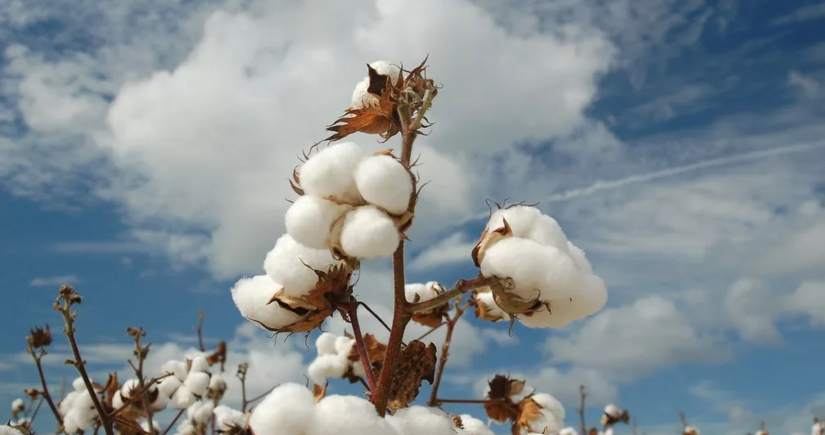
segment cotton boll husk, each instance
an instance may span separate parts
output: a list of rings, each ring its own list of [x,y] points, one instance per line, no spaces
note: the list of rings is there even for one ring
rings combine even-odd
[[[571,296],[580,283],[580,274],[575,264],[569,256],[553,247],[540,245],[532,240],[517,238],[507,238],[496,243],[487,250],[480,268],[483,275],[488,276],[510,277],[514,280],[515,288],[512,292],[525,299],[534,299],[548,300]]]
[[[356,185],[364,200],[380,207],[392,214],[399,215],[405,212],[408,208],[413,188],[412,178],[406,168],[396,159],[387,155],[377,155],[362,160],[354,173]]]
[[[371,259],[391,256],[396,249],[400,240],[397,229],[389,216],[374,206],[363,206],[349,212],[345,217],[341,231],[340,238],[341,248],[350,256],[365,259]]]
[[[283,287],[265,275],[259,275],[254,277],[240,279],[231,290],[233,300],[242,315],[248,319],[253,320],[255,324],[264,329],[257,321],[273,330],[296,322],[300,319],[298,315],[282,308],[276,303],[269,303],[270,299]]]
[[[218,429],[224,432],[228,431],[234,427],[246,428],[247,426],[246,417],[244,413],[224,405],[216,406],[213,412],[216,418],[215,421]]]
[[[320,198],[333,197],[346,202],[356,203],[361,201],[361,197],[356,186],[353,174],[361,160],[365,157],[364,151],[357,144],[350,142],[343,142],[328,146],[309,158],[305,164],[300,167],[299,171],[301,187],[306,195]]]
[[[480,420],[475,418],[468,414],[461,414],[460,417],[464,428],[466,432],[470,435],[495,435],[492,431],[484,422]]]
[[[297,242],[311,249],[330,249],[330,232],[333,222],[353,207],[344,205],[314,196],[304,195],[297,199],[288,209],[285,216],[285,222],[287,233]]]
[[[308,374],[313,383],[317,385],[324,385],[328,378],[340,378],[345,374],[349,365],[346,359],[337,354],[324,354],[317,357],[308,367]]]
[[[198,396],[203,396],[206,392],[209,385],[210,378],[208,373],[198,372],[190,372],[186,380],[183,385],[192,393]]]
[[[483,303],[486,307],[491,315],[492,316],[501,316],[503,320],[510,321],[510,315],[502,310],[495,302],[493,292],[484,292],[482,293],[477,293],[476,297],[479,303]]]
[[[558,424],[563,424],[565,417],[565,411],[563,405],[556,398],[551,395],[542,393],[531,396],[532,400],[542,407],[545,410],[552,414]]]
[[[264,269],[266,273],[273,281],[283,285],[286,294],[297,297],[308,294],[316,285],[318,278],[314,270],[325,270],[335,262],[331,256],[328,247],[321,249],[312,249],[297,242],[288,234],[284,234],[278,240],[272,250],[267,253],[264,263]]]
[[[159,384],[158,383],[158,388],[161,394],[167,397],[171,397],[174,393],[183,383],[176,377],[172,375],[161,380]]]
[[[379,417],[373,405],[368,401],[359,397],[334,395],[325,397],[315,407],[312,418],[309,422],[305,435],[396,435],[394,427],[383,418]]]
[[[562,429],[561,428],[559,435],[579,435],[576,429],[572,427],[566,427]]]
[[[186,386],[181,385],[174,393],[170,399],[173,405],[177,409],[183,409],[188,408],[197,401],[197,397],[189,391]]]
[[[536,219],[532,228],[525,237],[538,243],[545,246],[552,246],[567,254],[569,247],[567,238],[557,221],[551,217],[547,215],[540,214]]]
[[[323,332],[316,340],[316,348],[319,355],[330,354],[337,354],[336,345],[336,341],[337,337],[335,335],[328,332]]]
[[[408,408],[399,409],[394,416],[399,421],[404,434],[450,435],[454,433],[455,425],[452,419],[445,412],[435,408],[430,408],[422,406],[412,406]]]
[[[302,385],[294,383],[288,383],[275,388],[253,411],[249,419],[249,426],[256,434],[267,435],[277,435],[306,434],[307,425],[313,420],[316,405],[311,391]],[[334,430],[328,434],[339,433]]]
[[[158,421],[153,419],[152,424],[154,431],[155,434],[160,434],[164,431],[163,430],[161,426],[158,422]],[[149,429],[149,422],[145,420],[140,423],[140,427],[142,428],[144,432],[149,433],[151,433]]]

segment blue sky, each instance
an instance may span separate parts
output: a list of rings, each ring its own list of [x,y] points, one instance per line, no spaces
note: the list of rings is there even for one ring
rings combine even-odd
[[[300,338],[278,343],[243,322],[228,293],[237,278],[260,273],[264,255],[282,232],[289,176],[299,153],[324,135],[324,128],[345,108],[366,62],[382,59],[416,63],[428,53],[432,77],[443,85],[430,119],[437,122],[431,136],[419,140],[422,178],[429,180],[409,246],[410,280],[451,282],[476,274],[468,254],[484,224],[485,198],[534,202],[559,221],[570,239],[582,248],[608,286],[610,301],[604,311],[561,331],[536,331],[517,326],[512,340],[504,327],[471,320],[463,325],[444,396],[473,397],[486,377],[499,370],[519,374],[565,403],[573,426],[578,384],[585,383],[592,393],[591,425],[605,403],[613,401],[637,414],[641,432],[652,434],[677,431],[679,409],[707,434],[742,434],[755,431],[763,419],[772,433],[807,433],[813,416],[825,417],[825,391],[818,382],[825,321],[825,104],[825,8],[816,2],[738,1],[464,1],[425,2],[424,13],[412,16],[389,2],[360,0],[349,7],[325,3],[135,1],[104,8],[92,0],[74,1],[71,10],[46,1],[14,0],[0,8],[0,244],[1,284],[11,314],[0,318],[0,401],[9,402],[38,379],[24,352],[27,329],[48,322],[59,337],[58,316],[50,309],[60,283],[72,282],[85,297],[77,327],[95,374],[124,369],[130,350],[124,328],[143,324],[154,343],[157,365],[191,347],[197,309],[206,310],[206,341],[229,340],[232,362],[253,361],[255,389],[290,380],[300,382],[314,354]],[[381,313],[390,304],[388,262],[365,264],[358,292]],[[54,385],[67,370],[58,354],[48,363]],[[364,136],[353,139],[365,147],[383,148]],[[337,333],[344,325],[334,320],[326,325]],[[58,337],[54,354],[67,352]],[[339,383],[335,391],[356,391]]]

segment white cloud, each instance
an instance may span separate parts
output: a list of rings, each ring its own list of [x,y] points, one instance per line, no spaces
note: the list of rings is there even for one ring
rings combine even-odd
[[[541,367],[534,371],[520,372],[512,372],[508,369],[501,372],[494,372],[476,379],[473,386],[474,394],[478,397],[483,397],[490,379],[496,374],[506,374],[512,378],[525,380],[528,386],[539,392],[548,393],[555,397],[567,407],[578,406],[580,398],[579,391],[580,384],[586,386],[588,406],[602,406],[615,401],[618,395],[618,389],[616,384],[607,379],[598,371],[576,368],[564,372],[552,367]],[[568,415],[573,415],[568,407]]]
[[[81,281],[74,275],[59,275],[61,276],[41,277],[37,277],[32,279],[28,284],[33,287],[54,286],[54,287],[66,284],[76,284]]]
[[[435,269],[440,267],[451,266],[459,262],[471,263],[471,253],[476,244],[476,241],[470,241],[463,233],[456,233],[438,242],[431,245],[425,250],[419,253],[409,264],[410,270],[421,271]]]
[[[783,308],[767,284],[750,279],[743,278],[733,284],[726,295],[724,302],[727,313],[732,323],[744,340],[757,343],[772,343],[781,341],[780,334],[776,327],[775,323],[782,313]]]
[[[799,89],[805,98],[814,98],[819,94],[820,84],[816,79],[805,75],[797,71],[790,71],[788,78],[788,85]]]

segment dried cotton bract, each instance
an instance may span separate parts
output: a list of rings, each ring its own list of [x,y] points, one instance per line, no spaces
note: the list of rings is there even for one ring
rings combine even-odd
[[[592,267],[581,250],[569,242],[556,221],[532,206],[515,205],[500,209],[493,213],[473,252],[473,259],[483,275],[487,277],[512,278],[516,288],[508,289],[493,286],[493,302],[503,311],[514,316],[526,326],[533,328],[562,328],[573,322],[598,312],[606,304],[607,294],[603,281],[592,273]],[[485,303],[484,309],[492,307]]]
[[[605,406],[604,413],[599,421],[602,425],[607,427],[612,426],[620,422],[626,424],[629,422],[630,418],[629,414],[627,410],[622,410],[612,403]]]

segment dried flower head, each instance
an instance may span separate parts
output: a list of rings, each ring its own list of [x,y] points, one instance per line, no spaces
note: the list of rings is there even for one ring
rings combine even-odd
[[[489,391],[486,397],[488,402],[484,404],[485,410],[489,418],[500,423],[507,421],[515,421],[518,417],[519,412],[517,404],[513,401],[513,396],[518,396],[524,391],[525,385],[525,380],[512,379],[508,376],[504,375],[495,375],[488,383]]]
[[[49,327],[47,324],[44,330],[39,327],[32,329],[26,339],[28,344],[34,349],[44,348],[52,343],[52,338]]]

